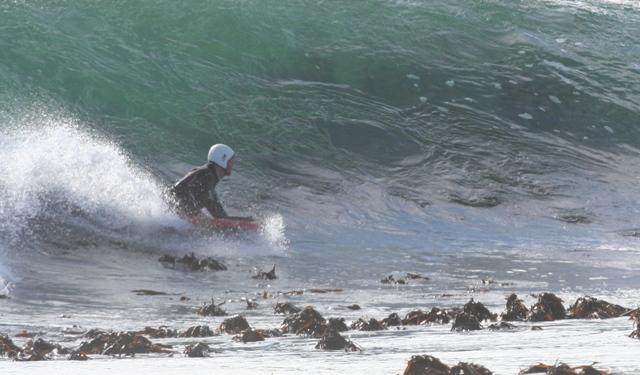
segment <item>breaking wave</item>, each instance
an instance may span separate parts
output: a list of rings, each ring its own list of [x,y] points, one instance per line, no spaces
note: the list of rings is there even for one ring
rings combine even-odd
[[[188,225],[173,214],[163,199],[164,183],[130,157],[120,146],[99,133],[85,130],[77,119],[41,114],[24,116],[6,126],[0,135],[0,174],[4,177],[0,183],[0,230],[5,251],[26,248],[34,248],[46,251],[97,247],[104,244],[127,249],[186,251],[216,252],[215,248],[227,246],[223,239],[204,233],[194,233]],[[267,217],[263,240],[273,248],[284,248],[286,241],[282,216]]]

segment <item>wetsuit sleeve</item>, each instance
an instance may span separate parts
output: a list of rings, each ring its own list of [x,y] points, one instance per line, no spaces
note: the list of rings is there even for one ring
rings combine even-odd
[[[213,217],[226,217],[228,216],[226,212],[220,202],[214,189],[209,189],[208,196],[205,202],[205,207]]]

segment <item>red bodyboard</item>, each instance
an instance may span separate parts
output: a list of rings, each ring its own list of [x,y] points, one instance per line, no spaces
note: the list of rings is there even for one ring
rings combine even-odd
[[[191,224],[210,228],[214,230],[223,231],[233,231],[237,230],[250,231],[257,231],[260,227],[259,223],[252,219],[246,218],[230,217],[220,218],[198,217],[189,217],[187,219]]]

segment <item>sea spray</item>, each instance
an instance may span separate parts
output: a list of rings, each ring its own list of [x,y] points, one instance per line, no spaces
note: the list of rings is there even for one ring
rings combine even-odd
[[[0,135],[1,150],[0,157],[4,162],[0,166],[0,172],[3,176],[0,190],[2,194],[0,209],[3,228],[15,233],[26,226],[28,221],[48,212],[51,207],[59,205],[76,210],[79,215],[86,215],[111,227],[122,227],[136,222],[171,221],[173,216],[162,199],[162,187],[149,173],[136,166],[120,147],[111,142],[84,130],[73,120],[46,116],[33,118],[17,127],[6,127]]]
[[[262,237],[272,246],[277,249],[283,250],[283,251],[288,249],[289,241],[286,237],[285,232],[286,227],[283,216],[279,214],[272,214],[267,216],[262,220],[264,220],[263,225],[260,232]]]

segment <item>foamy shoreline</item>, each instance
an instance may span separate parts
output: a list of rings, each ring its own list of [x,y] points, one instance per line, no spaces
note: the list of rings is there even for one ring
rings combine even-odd
[[[172,345],[171,353],[159,354],[136,354],[134,358],[91,355],[88,362],[66,361],[67,355],[54,356],[54,361],[32,362],[18,362],[0,361],[0,369],[7,374],[27,374],[58,373],[70,374],[97,373],[144,373],[152,371],[157,374],[187,373],[191,374],[210,373],[213,368],[216,373],[296,373],[312,371],[321,374],[332,374],[344,372],[378,374],[402,373],[412,355],[429,354],[450,365],[460,362],[471,362],[484,366],[495,374],[516,374],[523,369],[540,362],[551,364],[562,362],[574,366],[596,363],[595,367],[613,374],[636,374],[640,367],[634,345],[638,345],[637,339],[627,337],[634,326],[627,316],[603,320],[568,319],[545,322],[514,322],[516,329],[500,331],[492,331],[486,328],[490,322],[484,322],[484,330],[452,333],[450,324],[434,324],[393,327],[380,331],[365,331],[349,330],[341,334],[362,348],[362,352],[327,351],[315,349],[318,338],[289,333],[282,337],[267,338],[262,342],[249,343],[235,342],[232,335],[222,333],[213,337],[151,339],[154,344]],[[254,316],[244,314],[252,328],[277,328],[286,316],[261,312]],[[318,308],[334,317],[345,315],[353,317],[345,319],[347,324],[357,320],[356,316],[369,316],[382,319],[371,311],[352,311],[323,307],[321,301]],[[185,346],[199,342],[209,344],[212,351],[207,358],[186,358],[183,353]],[[84,340],[80,334],[66,334],[64,347],[74,347]],[[230,316],[201,319],[213,328],[235,313],[230,311]],[[13,336],[18,333],[16,326],[4,323],[0,332]],[[306,293],[305,303],[310,305],[318,294]],[[258,300],[262,305],[276,302],[275,298],[270,301]],[[26,343],[26,339],[15,339],[16,344]],[[48,335],[40,330],[40,336],[48,340]],[[177,322],[167,328],[180,328]],[[539,326],[542,330],[531,330],[532,326]]]

